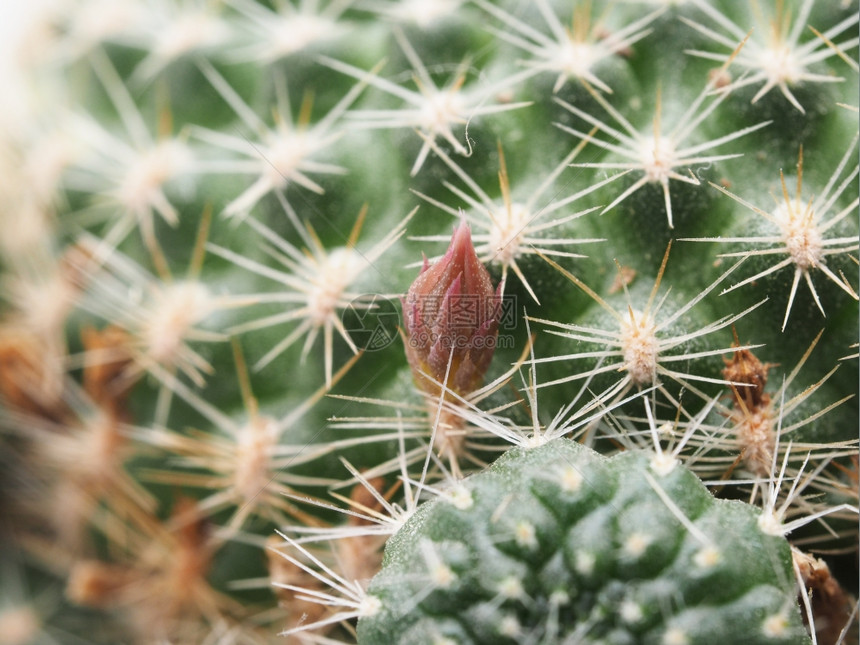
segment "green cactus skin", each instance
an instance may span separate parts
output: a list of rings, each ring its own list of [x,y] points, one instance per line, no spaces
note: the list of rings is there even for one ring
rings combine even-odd
[[[358,620],[358,642],[363,645],[437,643],[712,643],[718,640],[756,644],[810,642],[792,606],[795,594],[789,545],[783,538],[765,535],[758,526],[756,510],[740,502],[715,499],[690,471],[680,466],[662,476],[653,471],[646,453],[626,453],[607,459],[571,440],[557,439],[534,449],[512,448],[485,471],[461,482],[472,502],[464,505],[461,491],[457,504],[443,496],[424,504],[387,543],[383,565],[366,592],[380,601],[377,613]],[[656,489],[671,500],[671,509]]]
[[[581,628],[534,585],[573,578],[545,530],[571,520],[540,504],[517,505],[537,527],[535,552],[522,557],[514,540],[487,545],[498,562],[474,557],[451,536],[439,543],[462,585],[511,574],[546,621],[515,617],[538,643],[548,627],[625,643],[621,629],[588,630],[600,607],[681,593],[668,623],[644,600],[636,639],[746,642],[767,616],[784,616],[788,642],[801,641],[785,542],[826,558],[848,594],[856,595],[858,406],[857,0],[760,0],[760,11],[733,0],[638,2],[535,0],[58,0],[24,62],[27,87],[3,93],[29,99],[21,116],[0,122],[0,518],[0,580],[23,579],[0,598],[0,643],[15,616],[32,616],[17,641],[283,643],[281,632],[322,619],[298,589],[325,586],[308,571],[282,573],[262,548],[275,531],[311,540],[312,571],[348,569],[339,532],[359,531],[330,506],[344,503],[344,464],[382,476],[378,491],[397,491],[405,479],[433,487],[451,476],[469,476],[501,458],[483,478],[496,478],[522,451],[499,431],[570,429],[568,436],[620,464],[656,450],[685,464],[661,484],[695,524],[717,509],[752,540],[751,512],[737,502],[711,501],[696,476],[718,497],[749,502],[771,520],[775,560],[753,558],[745,537],[726,555],[718,583],[668,591],[643,561],[618,564],[587,592],[599,600]],[[400,305],[422,262],[440,257],[462,216],[493,279],[515,303],[500,335],[487,383],[523,363],[469,410],[446,459],[427,456],[436,418],[457,424],[416,388],[397,327]],[[389,572],[373,585],[416,635],[428,624],[410,604],[438,603],[445,617],[458,602],[431,590],[421,571],[398,598]],[[680,522],[640,478],[637,490],[612,489],[623,520],[681,536]],[[725,361],[732,358],[733,334],[763,365],[754,407],[725,385]],[[469,623],[441,620],[440,634],[492,641],[502,602],[489,595],[472,608]],[[367,330],[354,328],[372,295],[385,295],[387,345],[360,352]],[[353,613],[309,637],[354,642]],[[596,519],[570,525],[596,544],[609,542],[611,530]],[[668,539],[648,549],[648,562],[674,572]],[[732,584],[752,590],[752,579],[771,581],[761,591],[714,597]],[[713,621],[703,612],[710,601],[733,618]],[[372,525],[374,500],[350,510]],[[644,518],[623,500],[651,498]],[[357,583],[366,584],[375,572],[355,566]],[[549,486],[540,476],[513,495]],[[606,491],[624,476],[608,465]],[[418,510],[412,527],[444,503]],[[699,546],[689,535],[673,554]],[[353,345],[338,330],[350,319]]]

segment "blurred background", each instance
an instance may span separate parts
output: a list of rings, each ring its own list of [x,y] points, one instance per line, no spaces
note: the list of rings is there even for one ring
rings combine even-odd
[[[27,109],[27,98],[20,69],[23,56],[27,49],[28,39],[37,38],[34,23],[35,19],[47,9],[53,0],[3,0],[0,4],[0,89],[0,127],[9,127],[23,111]]]

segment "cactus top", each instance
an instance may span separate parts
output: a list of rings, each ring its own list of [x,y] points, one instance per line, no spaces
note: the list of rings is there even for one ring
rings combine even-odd
[[[783,538],[767,535],[757,526],[758,511],[741,502],[717,500],[691,472],[680,466],[661,474],[652,469],[646,453],[629,452],[607,459],[571,440],[558,439],[537,448],[511,450],[487,470],[466,480],[472,504],[450,503],[444,496],[423,505],[388,543],[382,570],[372,581],[367,594],[380,600],[377,613],[359,619],[358,635],[361,645],[396,644],[608,643],[674,645],[701,643],[792,644],[808,642],[798,611],[789,545]]]

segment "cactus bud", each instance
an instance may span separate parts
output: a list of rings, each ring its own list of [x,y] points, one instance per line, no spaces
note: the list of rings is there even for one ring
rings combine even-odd
[[[402,303],[404,312],[406,355],[417,384],[423,390],[435,394],[440,389],[436,383],[442,384],[457,394],[466,395],[479,388],[493,356],[498,330],[499,293],[493,286],[489,273],[479,260],[473,246],[469,227],[463,221],[454,231],[448,250],[440,260],[431,266],[426,260],[419,275],[410,287]],[[428,375],[437,383],[430,382]]]

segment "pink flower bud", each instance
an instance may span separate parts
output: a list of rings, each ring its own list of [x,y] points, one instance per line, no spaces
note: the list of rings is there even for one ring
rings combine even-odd
[[[440,388],[427,379],[426,374],[458,394],[467,395],[480,387],[493,355],[497,339],[500,296],[493,287],[489,273],[477,257],[472,241],[469,227],[463,222],[456,228],[446,255],[430,267],[427,261],[402,302],[404,314],[406,354],[417,384],[425,391],[436,394]]]

